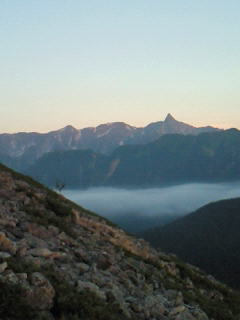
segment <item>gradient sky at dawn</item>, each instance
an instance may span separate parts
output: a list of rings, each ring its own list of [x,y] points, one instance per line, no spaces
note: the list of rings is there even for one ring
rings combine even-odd
[[[0,132],[35,131],[45,132],[71,124],[78,128],[114,121],[124,121],[132,125],[141,126],[153,121],[163,120],[169,111],[176,119],[199,126],[209,124],[221,127],[240,127],[240,0],[234,0],[164,0],[87,0],[40,0],[0,0]]]

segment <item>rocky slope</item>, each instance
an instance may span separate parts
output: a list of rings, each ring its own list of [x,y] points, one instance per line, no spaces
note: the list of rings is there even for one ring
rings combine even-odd
[[[180,262],[177,258],[152,249],[145,241],[134,238],[102,218],[80,207],[28,178],[13,172],[0,165],[0,319],[52,319],[89,320],[93,319],[104,320],[135,319],[168,320],[204,320],[213,319],[218,320],[239,319],[240,311],[240,295],[194,267]]]
[[[40,157],[45,153],[60,150],[90,149],[93,151],[108,154],[119,146],[129,144],[141,144],[153,141],[165,134],[179,133],[180,134],[192,134],[196,135],[203,132],[216,131],[217,129],[210,127],[196,128],[176,120],[169,114],[165,120],[150,124],[143,128],[137,128],[122,122],[118,122],[102,124],[96,127],[77,129],[71,126],[67,126],[64,128],[44,134],[34,132],[30,133],[0,134],[0,161],[14,168],[23,169]]]

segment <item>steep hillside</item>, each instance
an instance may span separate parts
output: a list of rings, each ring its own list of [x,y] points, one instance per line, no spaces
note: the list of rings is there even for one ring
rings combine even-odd
[[[28,178],[15,173],[0,165],[0,319],[41,319],[100,320],[139,319],[206,320],[210,319],[221,320],[239,319],[240,311],[240,297],[237,293],[195,268],[185,264],[172,257],[150,248],[147,243],[128,235],[102,218],[80,207]]]
[[[240,241],[240,198],[235,199],[219,201],[205,206],[193,213],[165,226],[154,229],[144,233],[143,237],[149,241],[154,247],[160,247],[165,251],[175,253],[182,259],[202,268],[204,270],[221,280],[236,288],[240,288],[240,249],[239,245]]]
[[[156,186],[171,183],[194,182],[218,182],[236,180],[240,180],[240,131],[233,129],[224,131],[209,133],[204,133],[197,136],[187,135],[165,135],[155,142],[143,145],[130,145],[117,148],[110,156],[105,156],[91,152],[96,159],[87,163],[83,160],[89,157],[90,151],[82,151],[60,152],[50,153],[37,161],[33,166],[29,168],[26,172],[46,184],[51,185],[57,178],[63,180],[70,176],[74,175],[74,183],[70,177],[68,185],[70,187],[76,186],[80,187],[105,185],[112,186]],[[68,162],[71,154],[71,164]]]
[[[132,185],[158,185],[167,183],[214,181],[238,180],[240,177],[240,131],[233,129],[220,132],[204,133],[197,136],[187,135],[165,135],[155,142],[146,145],[126,146],[116,149],[111,156],[110,163],[117,163],[114,172],[107,178],[107,184],[112,185],[121,185],[125,186]]]

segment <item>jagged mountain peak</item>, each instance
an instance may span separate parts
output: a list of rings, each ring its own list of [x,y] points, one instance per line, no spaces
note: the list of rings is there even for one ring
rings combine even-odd
[[[172,115],[171,113],[168,113],[164,121],[164,122],[173,121],[177,121]]]
[[[159,121],[140,128],[129,125],[123,122],[115,122],[102,124],[96,127],[77,129],[70,125],[55,131],[51,131],[46,134],[32,133],[22,133],[21,135],[7,134],[0,134],[0,142],[1,154],[9,156],[15,158],[23,157],[23,165],[21,159],[15,161],[21,162],[19,168],[27,166],[44,154],[56,150],[91,149],[96,152],[109,154],[116,149],[119,145],[138,144],[143,144],[151,142],[158,139],[165,134],[192,134],[197,135],[202,132],[214,131],[218,130],[210,127],[202,128],[196,128],[187,124],[178,121],[169,113],[164,121]],[[31,153],[31,158],[27,157]]]

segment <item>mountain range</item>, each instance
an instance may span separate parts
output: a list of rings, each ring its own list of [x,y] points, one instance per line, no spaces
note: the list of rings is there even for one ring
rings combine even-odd
[[[122,122],[117,122],[102,124],[96,127],[92,127],[81,129],[77,129],[71,126],[67,126],[59,130],[50,132],[45,134],[33,132],[28,133],[24,132],[13,134],[0,134],[0,160],[9,165],[21,170],[29,165],[46,153],[54,151],[89,149],[98,153],[109,154],[119,146],[131,144],[142,144],[151,142],[158,139],[161,135],[174,133],[183,134],[191,134],[196,135],[203,132],[208,132],[220,130],[212,127],[205,127],[197,128],[187,124],[178,121],[173,118],[171,114],[167,114],[166,120],[148,124],[146,127],[140,128],[134,127]]]
[[[212,182],[235,181],[240,180],[240,132],[236,128],[223,131],[219,131],[208,133],[203,133],[196,136],[175,134],[161,136],[157,141],[142,145],[128,145],[119,147],[109,155],[105,155],[97,153],[91,150],[82,150],[58,151],[45,154],[24,172],[53,187],[58,180],[64,181],[68,188],[83,188],[93,186],[138,187],[159,186],[169,184],[196,182]]]
[[[240,294],[195,267],[184,263],[175,257],[151,248],[144,240],[133,237],[96,214],[86,210],[29,178],[0,165],[0,319],[5,320],[20,320],[24,319],[39,320],[97,320],[238,320],[240,312]]]

